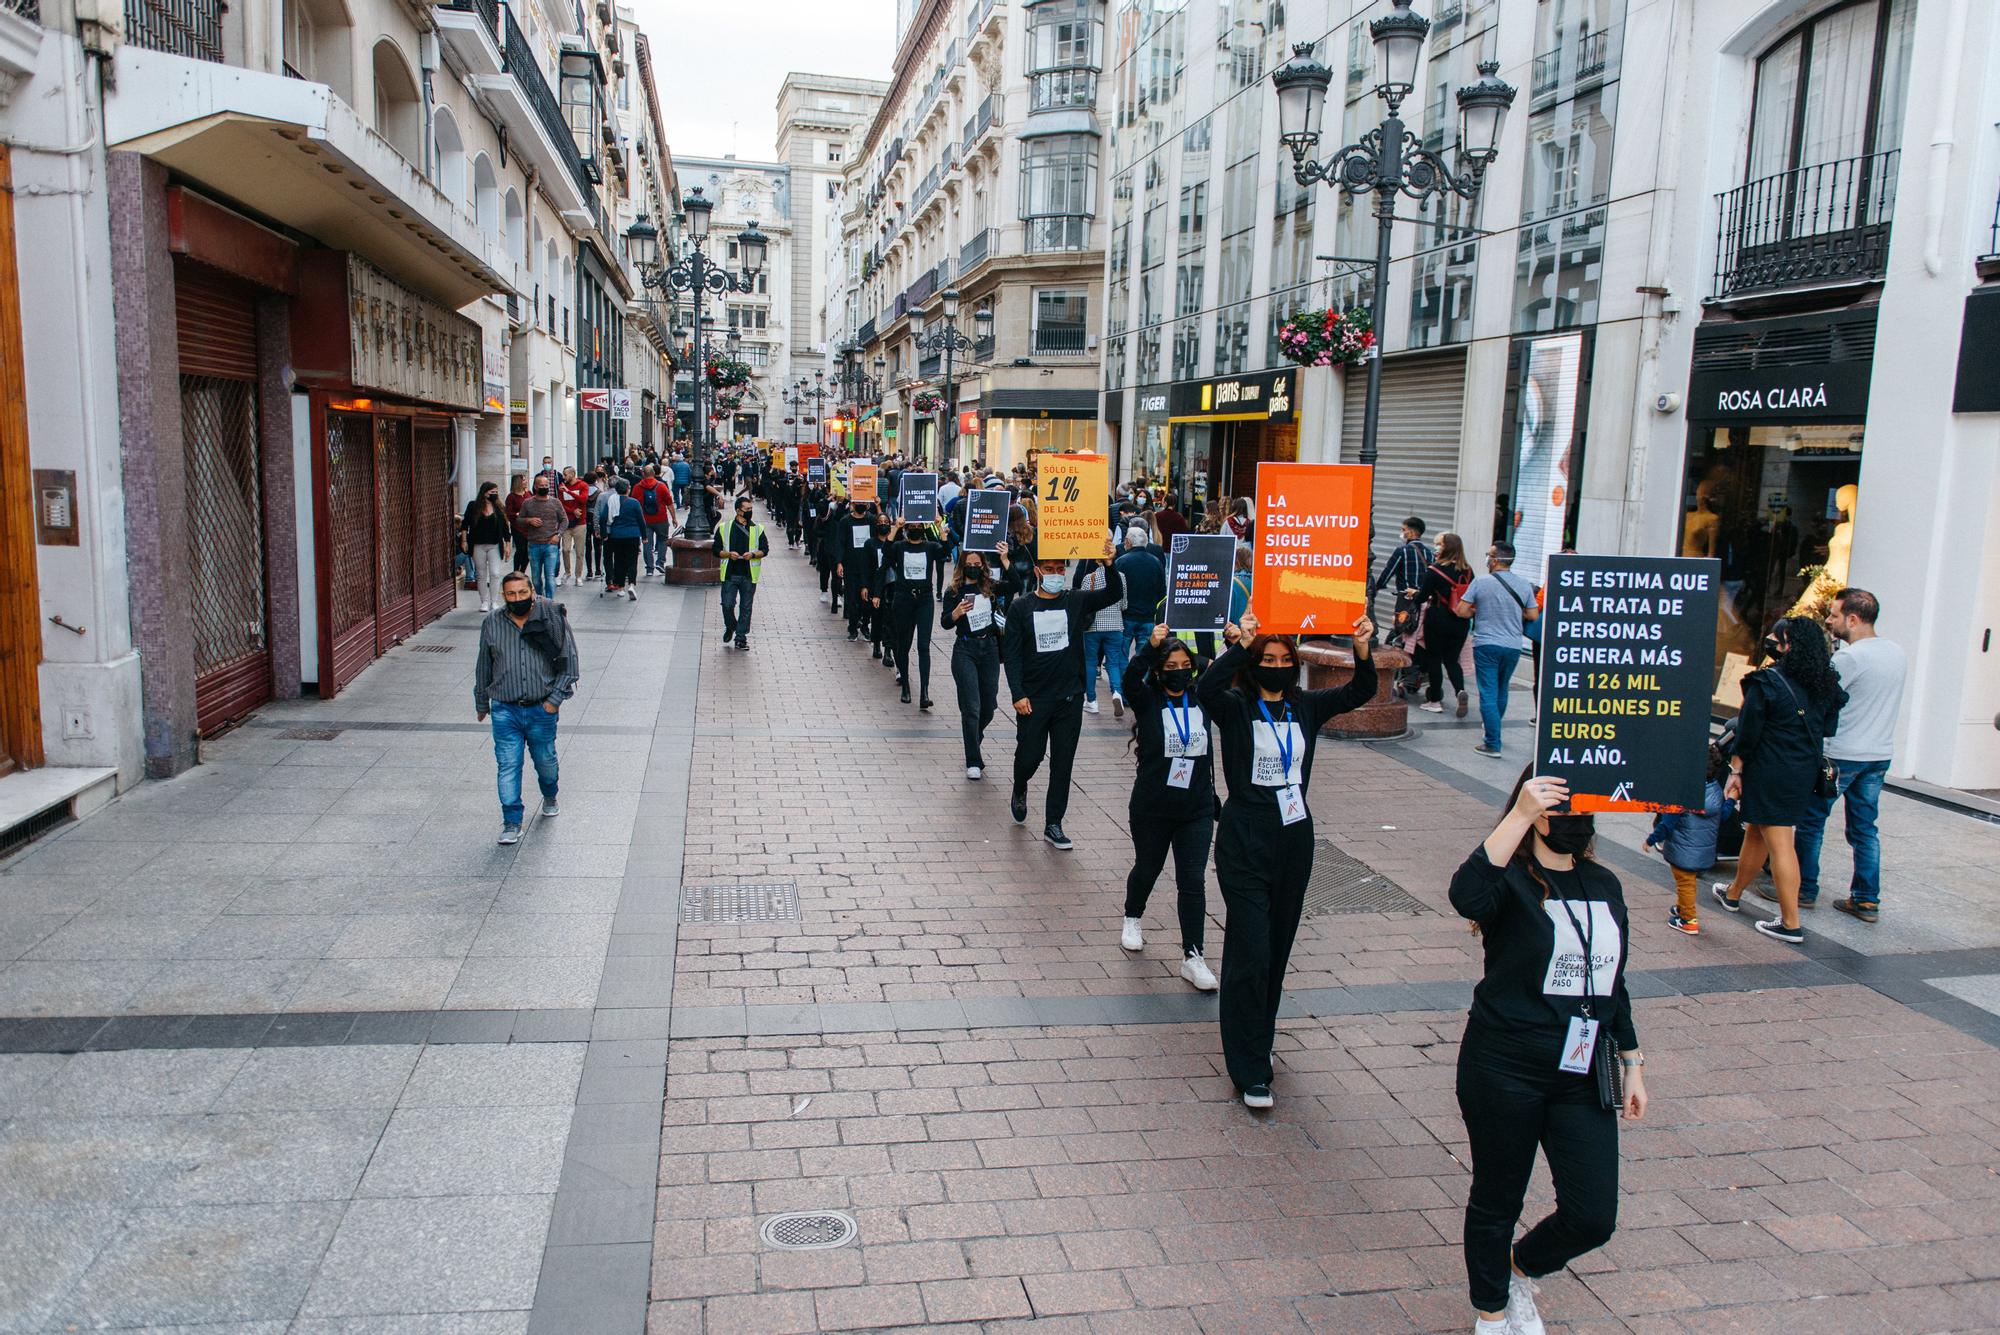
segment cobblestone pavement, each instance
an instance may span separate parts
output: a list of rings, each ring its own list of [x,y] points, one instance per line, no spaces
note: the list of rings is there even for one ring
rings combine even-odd
[[[1005,782],[965,783],[944,638],[933,649],[934,714],[896,703],[891,676],[835,629],[801,560],[779,550],[760,592],[750,654],[722,650],[713,592],[646,588],[635,605],[565,589],[587,674],[563,721],[564,813],[498,850],[489,744],[466,698],[477,613],[461,609],[370,669],[335,702],[277,706],[208,748],[200,770],[138,791],[0,868],[0,1328],[264,1332],[758,1332],[947,1326],[960,1331],[1383,1331],[1468,1329],[1456,1236],[1468,1172],[1451,1074],[1478,946],[1444,903],[1444,883],[1510,781],[1448,717],[1397,743],[1323,747],[1314,796],[1325,870],[1343,853],[1374,870],[1382,909],[1310,917],[1295,956],[1273,1115],[1245,1114],[1220,1071],[1212,1004],[1178,980],[1170,885],[1155,892],[1144,953],[1117,948],[1129,767],[1124,726],[1108,713],[1087,720],[1065,855],[1007,821]],[[1665,928],[1670,883],[1631,825],[1609,824],[1603,851],[1633,903],[1635,988],[1656,1108],[1625,1135],[1620,1235],[1544,1290],[1552,1330],[1900,1332],[2000,1329],[2000,827],[1888,797],[1887,914],[1879,931],[1821,911],[1801,952],[1712,914],[1692,941]],[[844,1210],[859,1235],[828,1250],[776,1250],[758,1236],[772,1214]],[[779,920],[706,922],[706,892],[749,887]],[[1003,716],[986,758],[1003,775],[1013,739]]]

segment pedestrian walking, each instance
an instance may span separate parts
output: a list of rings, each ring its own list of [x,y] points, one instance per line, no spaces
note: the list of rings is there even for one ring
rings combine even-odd
[[[882,614],[888,619],[887,642],[898,676],[902,704],[911,703],[911,666],[913,645],[917,670],[919,709],[928,713],[934,706],[930,695],[932,620],[936,611],[932,582],[934,569],[944,563],[944,548],[923,526],[899,522],[893,527],[882,563],[878,594],[882,599]]]
[[[519,509],[531,496],[529,478],[523,474],[515,474],[510,480],[510,490],[503,503],[511,532],[518,533],[515,522]],[[526,573],[528,561],[527,543],[518,541],[513,544],[512,570]]]
[[[1423,573],[1430,563],[1431,554],[1422,539],[1427,527],[1422,517],[1410,516],[1401,522],[1401,543],[1395,548],[1368,590],[1369,611],[1372,616],[1376,598],[1384,587],[1393,587],[1397,597],[1395,612],[1401,613],[1406,610],[1406,596],[1421,584]],[[1392,619],[1392,630],[1396,628]]]
[[[1082,725],[1083,633],[1099,610],[1119,604],[1123,583],[1110,563],[1113,547],[1107,535],[1102,567],[1108,574],[1103,586],[1091,592],[1070,592],[1068,563],[1060,559],[1036,562],[1037,584],[1033,595],[1018,599],[1010,608],[1002,642],[1002,659],[1016,716],[1017,736],[1009,811],[1017,824],[1027,823],[1027,785],[1047,755],[1050,767],[1043,836],[1055,848],[1068,852],[1074,845],[1061,828],[1070,796],[1071,771]]]
[[[1535,1282],[1609,1242],[1615,1227],[1618,1187],[1618,1117],[1639,1122],[1649,1105],[1626,980],[1630,924],[1618,878],[1592,858],[1593,817],[1559,812],[1569,795],[1561,779],[1523,775],[1498,825],[1461,865],[1450,884],[1450,902],[1482,937],[1485,970],[1473,996],[1457,1062],[1456,1094],[1468,1135],[1473,1171],[1464,1218],[1463,1247],[1477,1335],[1522,1335],[1543,1330]],[[1514,1241],[1539,1145],[1547,1160],[1556,1200],[1555,1211]]]
[[[1121,597],[1119,601],[1098,610],[1084,632],[1084,712],[1098,715],[1097,686],[1100,668],[1110,687],[1110,697],[1115,717],[1124,717],[1123,681],[1128,654],[1125,648],[1125,623]],[[1071,587],[1087,593],[1104,588],[1110,566],[1079,561],[1071,571]]]
[[[1301,690],[1297,644],[1290,636],[1260,633],[1253,613],[1224,628],[1228,648],[1200,675],[1197,698],[1219,731],[1228,798],[1216,827],[1216,869],[1227,911],[1220,1005],[1221,1035],[1227,1069],[1246,1106],[1257,1110],[1274,1106],[1272,1050],[1285,973],[1301,916],[1314,856],[1313,821],[1306,799],[1319,730],[1327,720],[1365,705],[1375,694],[1376,672],[1372,657],[1374,623],[1364,615],[1353,624],[1354,668],[1349,682],[1333,689]]]
[[[1170,637],[1164,624],[1156,626],[1125,674],[1126,699],[1132,708],[1137,770],[1127,812],[1135,859],[1126,881],[1120,946],[1130,952],[1144,949],[1143,918],[1148,898],[1170,854],[1174,865],[1182,953],[1181,976],[1199,991],[1216,991],[1220,984],[1204,959],[1206,910],[1205,887],[1208,858],[1214,834],[1216,804],[1208,718],[1193,696],[1199,664],[1188,645]]]
[[[1840,647],[1832,660],[1847,698],[1839,714],[1838,734],[1828,738],[1823,752],[1836,768],[1835,792],[1814,795],[1796,828],[1795,840],[1800,868],[1800,905],[1814,905],[1819,895],[1819,858],[1825,827],[1835,801],[1844,801],[1845,831],[1853,862],[1849,896],[1834,901],[1834,907],[1871,924],[1879,920],[1881,887],[1880,846],[1877,823],[1881,793],[1892,757],[1895,727],[1907,672],[1907,658],[1901,647],[1875,633],[1881,605],[1873,594],[1853,587],[1836,592],[1825,625]]]
[[[544,598],[554,598],[560,562],[559,542],[567,521],[566,511],[560,499],[553,495],[549,478],[543,473],[534,478],[532,495],[518,507],[514,520],[516,538],[528,551],[528,572],[535,594]]]
[[[561,568],[557,583],[566,582],[572,586],[580,586],[586,573],[590,507],[590,487],[588,481],[579,477],[574,467],[566,467],[556,493],[563,505],[566,522],[560,539]]]
[[[479,494],[467,508],[463,520],[468,551],[472,557],[479,585],[481,612],[491,612],[500,600],[503,563],[507,556],[512,533],[496,483],[482,484]]]
[[[504,602],[483,621],[474,684],[476,716],[481,723],[491,718],[502,820],[499,844],[518,844],[523,826],[522,778],[524,749],[532,759],[542,798],[541,814],[545,818],[557,817],[559,772],[556,741],[560,707],[574,692],[580,673],[580,661],[565,609],[552,598],[537,598],[527,575],[510,571],[503,583]]]
[[[848,641],[858,641],[865,629],[872,643],[876,640],[871,597],[878,551],[874,545],[875,523],[870,505],[849,501],[846,516],[836,527],[837,548],[835,575],[841,582],[840,595],[846,600]],[[880,658],[878,642],[873,657]]]
[[[599,595],[624,593],[628,600],[636,601],[639,552],[644,533],[644,519],[639,505],[628,497],[630,485],[622,475],[614,473],[609,476],[594,513],[594,527],[602,538],[605,550],[605,587]]]
[[[719,524],[713,539],[713,548],[723,562],[720,594],[723,623],[723,648],[728,649],[732,642],[737,650],[748,651],[748,637],[763,558],[769,554],[770,544],[764,529],[754,521],[754,503],[749,495],[736,497],[734,517]]]
[[[1123,552],[1117,559],[1116,566],[1124,585],[1122,617],[1124,637],[1123,653],[1128,662],[1144,649],[1160,616],[1166,592],[1164,560],[1159,550],[1150,545],[1148,528],[1141,523],[1126,527]]]
[[[984,777],[983,734],[996,712],[1000,664],[1000,640],[1006,623],[998,588],[985,553],[962,552],[957,569],[941,600],[941,627],[956,632],[950,664],[959,707],[967,780],[976,781]],[[1004,561],[1004,542],[996,556]]]
[[[1728,818],[1735,805],[1725,797],[1723,785],[1728,773],[1728,758],[1712,743],[1702,808],[1657,815],[1644,847],[1659,850],[1670,868],[1676,887],[1676,904],[1669,916],[1669,926],[1687,935],[1699,935],[1698,906],[1698,875],[1715,866],[1722,823]]]
[[[1733,880],[1711,886],[1712,895],[1729,913],[1741,912],[1741,897],[1769,863],[1780,917],[1754,923],[1757,931],[1790,944],[1804,944],[1805,934],[1800,918],[1801,869],[1794,834],[1812,809],[1817,790],[1822,790],[1823,745],[1835,735],[1846,696],[1832,663],[1827,634],[1818,622],[1800,615],[1778,620],[1763,643],[1770,662],[1743,679],[1743,703],[1736,718],[1731,767],[1724,794],[1739,801],[1746,833]],[[1837,781],[1823,785],[1824,791],[1837,791]]]
[[[687,492],[692,479],[692,468],[684,453],[676,451],[673,456],[670,465],[674,498],[677,508],[684,508],[688,505]]]
[[[655,465],[644,465],[640,481],[632,487],[631,497],[638,505],[644,521],[641,546],[644,570],[647,575],[664,574],[669,558],[668,539],[678,519],[671,486],[660,479]]]
[[[1439,538],[1437,558],[1426,568],[1420,588],[1421,639],[1414,659],[1425,684],[1425,698],[1418,708],[1433,713],[1443,714],[1443,681],[1448,678],[1455,693],[1457,718],[1465,718],[1469,708],[1462,663],[1463,651],[1471,627],[1459,613],[1459,606],[1474,578],[1459,535],[1447,532]]]
[[[1473,580],[1459,598],[1456,615],[1473,621],[1471,634],[1483,729],[1482,742],[1473,748],[1480,754],[1496,758],[1502,755],[1501,727],[1505,715],[1511,679],[1522,656],[1526,625],[1539,617],[1534,586],[1510,570],[1516,553],[1511,543],[1495,541],[1487,551],[1487,573]]]

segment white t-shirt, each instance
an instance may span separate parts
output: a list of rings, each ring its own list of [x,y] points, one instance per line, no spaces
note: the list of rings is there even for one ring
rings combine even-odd
[[[1900,646],[1877,635],[1839,648],[1832,661],[1849,699],[1839,713],[1836,734],[1826,740],[1824,752],[1831,759],[1855,762],[1886,761],[1892,757],[1894,735],[1907,669],[1907,656]]]

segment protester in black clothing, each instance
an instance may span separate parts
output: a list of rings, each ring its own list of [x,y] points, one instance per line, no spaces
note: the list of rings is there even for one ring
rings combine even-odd
[[[1778,918],[1753,924],[1758,932],[1795,945],[1806,939],[1799,915],[1800,868],[1795,843],[1795,828],[1809,811],[1822,762],[1825,738],[1835,735],[1846,695],[1832,664],[1828,639],[1822,624],[1807,616],[1780,618],[1763,641],[1770,662],[1742,680],[1743,703],[1736,719],[1725,798],[1739,800],[1745,832],[1735,876],[1728,885],[1716,882],[1710,894],[1729,912],[1740,912],[1742,892],[1758,879],[1768,860],[1781,914]]]
[[[997,585],[986,553],[963,552],[956,572],[941,601],[941,628],[956,631],[950,666],[959,703],[967,780],[980,780],[985,766],[982,749],[983,733],[996,712],[1000,662],[1000,642],[1006,622]]]
[[[1010,811],[1017,824],[1026,824],[1028,784],[1046,753],[1050,761],[1050,782],[1046,801],[1044,838],[1060,850],[1074,847],[1060,827],[1069,800],[1071,771],[1082,724],[1083,634],[1097,611],[1120,602],[1123,584],[1110,563],[1112,544],[1107,535],[1102,564],[1107,576],[1103,589],[1069,593],[1068,561],[1056,560],[1036,562],[1036,591],[1011,605],[1002,642],[1002,658],[1017,719],[1017,740]]]
[[[870,591],[874,582],[877,553],[873,545],[874,519],[871,505],[850,502],[846,514],[834,528],[833,543],[837,550],[835,572],[842,582],[842,592],[847,604],[847,628],[849,641],[857,641],[865,628],[874,640]]]
[[[1468,1133],[1473,1172],[1465,1215],[1463,1242],[1477,1335],[1542,1330],[1534,1282],[1608,1242],[1615,1227],[1618,1186],[1617,1116],[1640,1121],[1649,1103],[1626,983],[1628,919],[1619,879],[1591,857],[1593,816],[1558,813],[1570,796],[1563,780],[1524,774],[1500,823],[1455,872],[1448,895],[1457,912],[1474,923],[1484,945],[1485,973],[1476,987],[1458,1058],[1456,1094]],[[1547,1158],[1556,1198],[1555,1211],[1514,1242],[1539,1143]],[[1597,1063],[1621,1062],[1623,1098],[1617,1109],[1604,1106]],[[1599,1026],[1618,1054],[1607,1054]]]
[[[1425,702],[1419,707],[1427,712],[1442,713],[1442,681],[1447,674],[1456,694],[1456,717],[1465,718],[1469,705],[1461,659],[1471,624],[1457,613],[1457,601],[1474,577],[1458,534],[1448,532],[1440,536],[1436,560],[1425,569],[1419,588],[1422,622],[1422,640],[1414,659],[1427,684]]]
[[[914,641],[918,672],[920,709],[927,712],[934,707],[929,692],[931,668],[930,651],[935,603],[932,590],[932,572],[945,561],[944,548],[920,525],[909,525],[896,523],[884,554],[883,571],[894,571],[895,579],[881,584],[890,655],[895,665],[903,704],[910,703],[912,645]]]
[[[844,544],[848,541],[849,510],[846,501],[829,499],[820,522],[817,561],[822,592],[828,598],[830,615],[839,615],[844,581],[839,573]]]
[[[884,589],[899,578],[898,572],[888,565],[888,552],[892,526],[887,514],[878,506],[873,512],[868,549],[869,582],[862,595],[870,603],[869,632],[872,659],[880,661],[885,668],[894,671],[896,667],[889,649],[889,619],[884,609]]]
[[[1174,861],[1183,961],[1180,975],[1200,991],[1215,991],[1219,985],[1203,956],[1206,917],[1205,878],[1215,822],[1215,795],[1208,720],[1192,694],[1198,666],[1191,648],[1158,623],[1124,674],[1124,698],[1132,711],[1138,766],[1129,804],[1129,823],[1136,859],[1126,882],[1121,945],[1132,952],[1145,947],[1141,921],[1148,898],[1170,852]]]
[[[822,486],[804,486],[800,507],[801,540],[810,565],[821,566],[822,528],[829,506],[829,496],[826,488]],[[826,580],[822,575],[821,586],[822,595],[826,592]]]
[[[1246,612],[1240,624],[1224,628],[1229,648],[1201,675],[1196,695],[1221,734],[1221,753],[1228,795],[1217,829],[1216,868],[1227,911],[1220,1005],[1221,1036],[1228,1071],[1248,1108],[1272,1107],[1272,1049],[1285,972],[1298,927],[1314,855],[1314,823],[1305,802],[1319,729],[1328,719],[1363,706],[1373,698],[1377,676],[1371,654],[1374,623],[1364,615],[1353,624],[1354,666],[1349,683],[1327,690],[1300,690],[1297,645],[1289,635],[1259,635],[1255,616]]]

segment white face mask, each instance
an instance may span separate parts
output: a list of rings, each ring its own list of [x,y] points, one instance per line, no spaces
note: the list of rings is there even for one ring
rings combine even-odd
[[[1045,573],[1040,576],[1040,588],[1045,592],[1056,594],[1066,591],[1068,587],[1068,574],[1059,572],[1057,573]]]

